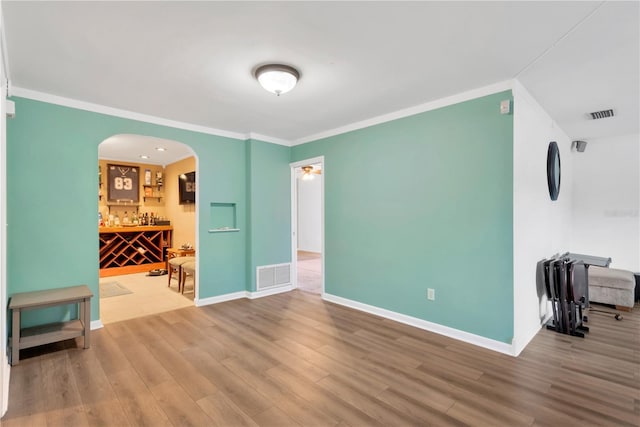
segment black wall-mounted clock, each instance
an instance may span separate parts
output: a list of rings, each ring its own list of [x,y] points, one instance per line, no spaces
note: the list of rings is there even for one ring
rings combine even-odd
[[[549,192],[551,200],[553,201],[557,200],[560,191],[561,175],[561,168],[559,148],[556,142],[552,140],[549,144],[547,155],[547,179]]]

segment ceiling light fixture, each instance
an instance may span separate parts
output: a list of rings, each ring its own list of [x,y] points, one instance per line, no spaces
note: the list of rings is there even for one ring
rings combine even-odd
[[[301,168],[303,172],[301,179],[306,181],[314,179],[313,173],[314,174],[319,174],[322,172],[319,170],[314,170],[313,166],[309,165],[308,166],[304,166]]]
[[[147,155],[140,155],[139,157],[142,159],[148,159],[151,157]]]
[[[293,89],[300,77],[299,73],[295,68],[281,64],[267,64],[257,68],[254,75],[264,89],[279,96]]]
[[[156,147],[155,150],[160,152],[164,152],[168,150],[167,149],[163,147]]]

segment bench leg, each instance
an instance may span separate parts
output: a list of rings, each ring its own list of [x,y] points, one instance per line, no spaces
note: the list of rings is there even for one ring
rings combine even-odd
[[[13,309],[13,316],[12,333],[11,344],[12,350],[11,357],[11,365],[19,365],[19,357],[20,343],[19,345],[20,337],[20,329],[21,313],[20,309]]]
[[[91,320],[91,302],[90,298],[88,298],[83,300],[81,304],[81,315],[84,328],[84,348],[86,349],[90,347]]]

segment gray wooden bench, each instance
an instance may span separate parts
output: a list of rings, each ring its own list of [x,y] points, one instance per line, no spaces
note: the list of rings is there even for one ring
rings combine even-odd
[[[90,331],[91,307],[90,303],[93,292],[85,285],[70,287],[14,294],[10,299],[9,308],[12,312],[13,318],[11,344],[11,364],[16,366],[19,362],[19,350],[78,337],[84,335],[84,348],[90,348]],[[68,304],[79,304],[79,318],[71,321],[43,325],[21,329],[21,313],[24,311]]]

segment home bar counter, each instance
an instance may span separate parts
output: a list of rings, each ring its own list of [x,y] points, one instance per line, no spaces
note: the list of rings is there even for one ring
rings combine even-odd
[[[165,269],[164,251],[170,247],[172,242],[172,226],[121,226],[119,227],[99,227],[99,255],[100,277],[105,277],[117,275],[144,272],[154,269]]]

